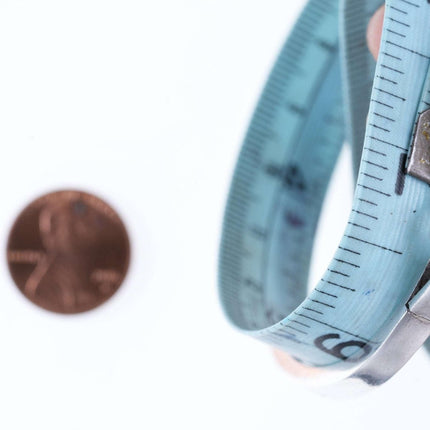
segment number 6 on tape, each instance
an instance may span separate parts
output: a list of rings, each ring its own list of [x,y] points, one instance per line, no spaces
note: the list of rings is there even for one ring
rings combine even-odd
[[[225,213],[219,263],[220,296],[227,316],[241,330],[287,352],[315,381],[328,382],[348,379],[360,387],[375,386],[384,382],[404,365],[430,334],[430,271],[427,265],[430,258],[430,85],[430,3],[426,0],[387,0],[380,54],[376,65],[367,49],[365,41],[367,22],[382,2],[378,0],[310,0],[282,50],[262,94],[245,139],[234,175]],[[328,268],[310,294],[306,295],[309,264],[317,222],[332,170],[344,140],[352,145],[356,182],[353,206],[342,240]]]

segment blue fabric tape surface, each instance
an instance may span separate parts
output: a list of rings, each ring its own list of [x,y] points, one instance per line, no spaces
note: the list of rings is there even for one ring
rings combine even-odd
[[[427,184],[404,173],[404,168],[418,114],[430,107],[430,4],[425,0],[387,0],[380,55],[376,65],[366,48],[365,35],[368,19],[383,2],[375,0],[310,0],[305,8],[281,52],[262,94],[245,139],[234,175],[225,213],[219,263],[220,296],[226,313],[231,321],[244,332],[286,351],[298,360],[314,367],[348,368],[367,358],[385,338],[401,316],[406,303],[430,257],[430,189]],[[352,145],[356,186],[353,205],[343,238],[328,268],[312,291],[307,295],[308,270],[319,215],[331,174],[344,141]]]

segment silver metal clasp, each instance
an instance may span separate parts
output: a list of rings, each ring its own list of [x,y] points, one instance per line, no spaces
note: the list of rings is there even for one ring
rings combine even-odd
[[[410,298],[406,304],[406,309],[407,307],[409,313],[416,318],[425,323],[430,323],[430,289],[428,284],[430,280],[430,261],[429,261],[420,279],[417,284],[415,289]]]
[[[410,175],[422,180],[430,184],[430,109],[420,114],[418,120],[414,136],[410,156],[406,168],[406,172]]]

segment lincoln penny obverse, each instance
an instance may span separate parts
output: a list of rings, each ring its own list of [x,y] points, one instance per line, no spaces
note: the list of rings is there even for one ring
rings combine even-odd
[[[16,219],[10,234],[7,247],[7,255],[10,272],[15,283],[23,294],[30,300],[45,309],[60,313],[77,313],[93,309],[110,298],[119,288],[125,277],[128,268],[130,256],[130,244],[125,226],[115,211],[101,199],[82,191],[59,191],[42,196],[27,206]]]

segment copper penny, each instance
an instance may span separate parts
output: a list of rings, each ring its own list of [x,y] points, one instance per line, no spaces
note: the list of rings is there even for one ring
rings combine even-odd
[[[124,279],[129,265],[130,247],[126,228],[117,214],[108,204],[93,195],[79,191],[59,191],[42,196],[27,206],[16,219],[10,234],[7,247],[7,259],[12,278],[22,293],[30,300],[43,308],[54,312],[71,314],[86,311],[94,308],[107,300],[117,291]]]

